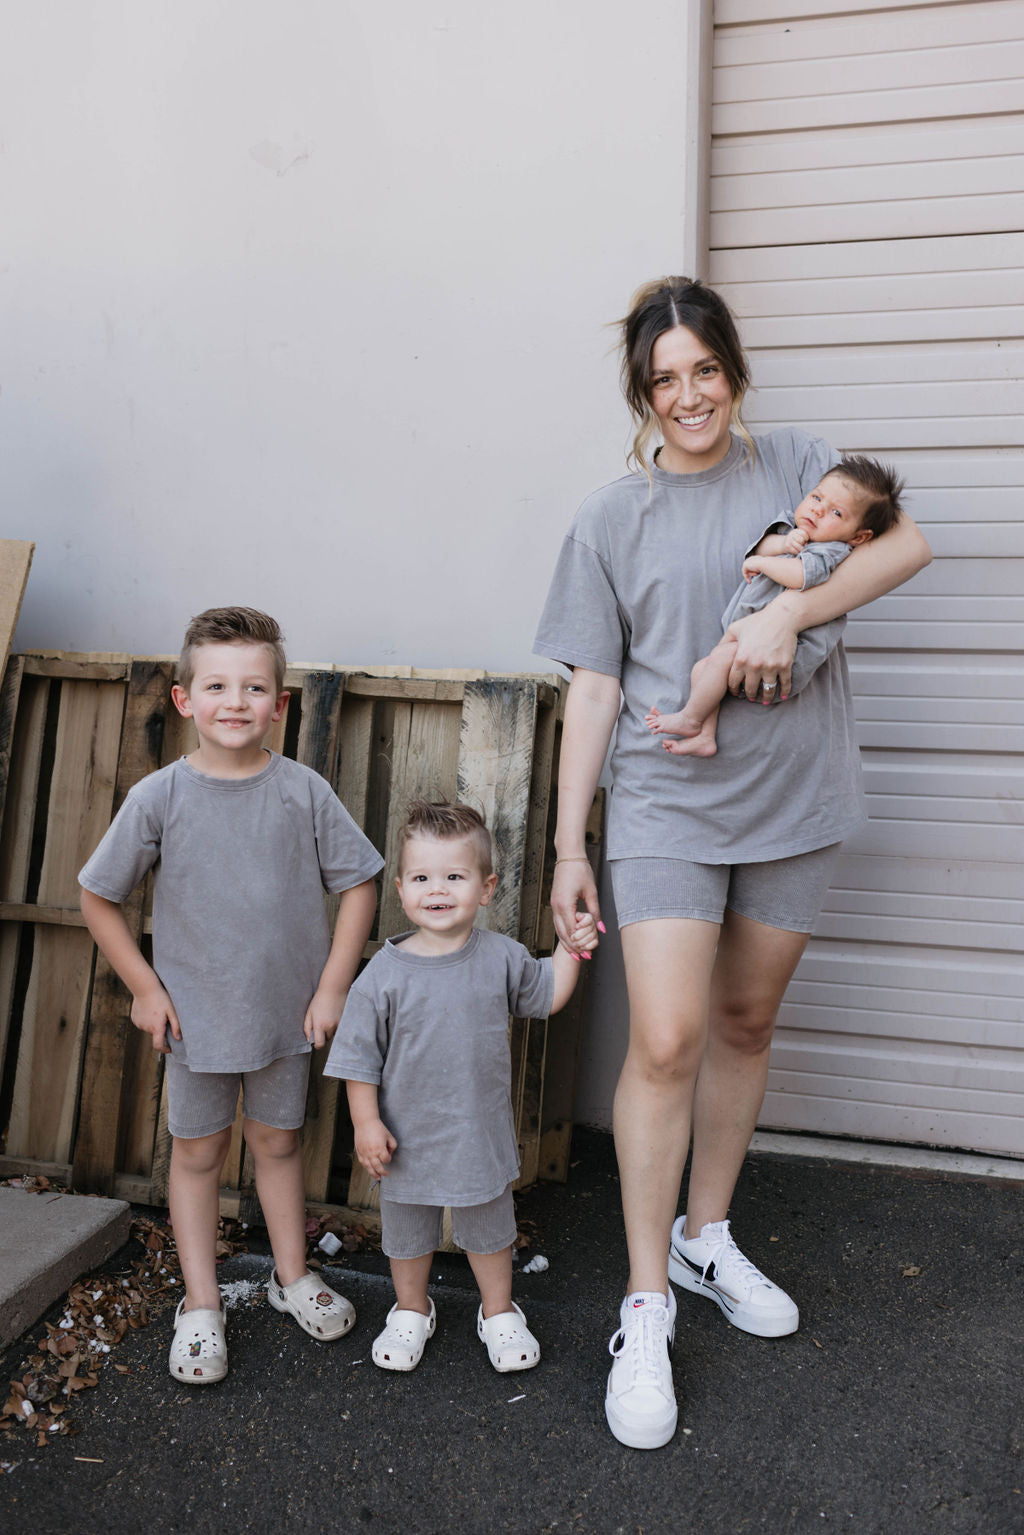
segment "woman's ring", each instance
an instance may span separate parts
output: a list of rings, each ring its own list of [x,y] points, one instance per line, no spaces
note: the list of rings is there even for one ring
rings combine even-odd
[[[772,692],[775,690],[776,684],[774,683],[765,683],[763,686],[765,692]]]

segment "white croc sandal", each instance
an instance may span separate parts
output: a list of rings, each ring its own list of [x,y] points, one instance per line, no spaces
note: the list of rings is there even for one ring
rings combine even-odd
[[[292,1315],[309,1335],[322,1341],[332,1341],[348,1333],[355,1321],[355,1309],[347,1299],[334,1291],[320,1277],[308,1272],[286,1287],[280,1284],[275,1268],[267,1285],[269,1303],[280,1312]]]
[[[168,1361],[170,1373],[179,1382],[191,1385],[200,1385],[218,1382],[227,1374],[228,1364],[225,1331],[226,1317],[224,1309],[199,1309],[184,1311],[185,1301],[184,1297],[179,1303],[175,1313],[174,1330]]]
[[[434,1304],[431,1299],[429,1314],[400,1309],[395,1304],[388,1313],[385,1327],[372,1344],[372,1359],[377,1366],[386,1370],[407,1372],[413,1370],[421,1360],[426,1343],[435,1331],[436,1317]]]
[[[512,1310],[487,1318],[483,1317],[482,1306],[478,1309],[477,1326],[478,1335],[487,1348],[490,1363],[496,1371],[503,1373],[529,1369],[537,1365],[540,1359],[540,1346],[527,1326],[524,1313],[514,1302]]]

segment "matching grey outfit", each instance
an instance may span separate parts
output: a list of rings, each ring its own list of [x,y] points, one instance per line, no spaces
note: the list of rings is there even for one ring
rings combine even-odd
[[[389,1205],[481,1206],[500,1198],[518,1173],[519,1159],[512,1108],[508,1016],[544,1018],[550,1012],[555,989],[552,959],[534,959],[522,945],[502,935],[475,927],[465,945],[451,955],[425,956],[407,952],[404,934],[388,941],[353,983],[324,1074],[378,1085],[380,1117],[399,1143],[380,1191],[385,1224]]]
[[[799,559],[803,566],[803,590],[823,583],[852,550],[850,545],[839,540],[807,544],[798,555],[784,554],[778,557]],[[785,588],[764,574],[757,574],[749,582],[742,580],[721,618],[723,632],[735,620],[761,610]],[[795,520],[792,512],[788,511],[760,535],[795,528]],[[838,643],[842,623],[837,620],[831,627]],[[800,635],[798,646],[805,643],[804,633]],[[746,554],[753,553],[759,538]]]
[[[678,708],[681,685],[695,661],[715,646],[744,555],[780,516],[780,508],[795,506],[837,460],[829,444],[794,428],[759,437],[755,461],[737,437],[724,458],[709,470],[682,476],[653,468],[652,482],[633,474],[600,489],[584,502],[564,540],[534,648],[555,660],[619,678],[623,697],[614,739],[607,847],[609,860],[659,859],[735,865],[783,859],[838,843],[863,821],[864,809],[853,710],[841,635],[844,619],[805,632],[795,660],[792,696],[770,708],[727,697],[719,712],[717,755],[705,759],[669,754],[643,722],[653,704],[666,711]]]
[[[264,770],[246,779],[220,779],[203,774],[181,759],[142,780],[129,794],[104,838],[78,877],[83,887],[120,905],[152,867],[155,871],[153,918],[153,964],[176,1009],[183,1038],[167,1038],[174,1062],[186,1065],[192,1074],[253,1073],[284,1057],[307,1054],[312,1049],[303,1032],[304,1015],[318,984],[331,944],[323,891],[342,892],[373,877],[384,863],[323,778],[292,760],[271,754]]]

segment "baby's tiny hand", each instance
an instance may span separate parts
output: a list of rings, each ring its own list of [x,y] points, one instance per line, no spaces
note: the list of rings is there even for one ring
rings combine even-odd
[[[589,958],[599,944],[598,929],[593,917],[588,911],[580,914],[572,935],[572,941],[573,949],[584,958]]]
[[[809,535],[805,529],[795,528],[787,534],[784,543],[784,548],[787,553],[796,555],[800,553],[809,541]]]
[[[749,583],[753,576],[761,572],[761,557],[755,555],[747,557],[743,563],[742,572],[744,579]]]

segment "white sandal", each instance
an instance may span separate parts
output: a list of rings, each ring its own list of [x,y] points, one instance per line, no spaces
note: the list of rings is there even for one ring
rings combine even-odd
[[[372,1348],[372,1361],[382,1369],[407,1372],[413,1370],[421,1360],[426,1342],[434,1334],[436,1323],[435,1305],[431,1299],[429,1314],[400,1309],[394,1304],[387,1315],[385,1328],[374,1341]]]
[[[176,1380],[191,1385],[214,1383],[224,1378],[228,1369],[227,1351],[225,1334],[226,1316],[224,1309],[199,1308],[186,1311],[184,1297],[176,1309],[174,1321],[174,1334],[169,1353],[168,1363],[170,1372]]]
[[[540,1346],[527,1326],[525,1315],[513,1301],[512,1310],[487,1318],[483,1317],[482,1306],[478,1309],[477,1326],[478,1335],[486,1346],[490,1362],[496,1371],[503,1373],[531,1369],[540,1361]]]
[[[310,1336],[323,1341],[332,1341],[347,1333],[355,1322],[355,1309],[347,1299],[334,1291],[320,1277],[308,1272],[286,1287],[280,1284],[275,1268],[267,1285],[269,1303],[280,1312],[292,1315]]]

